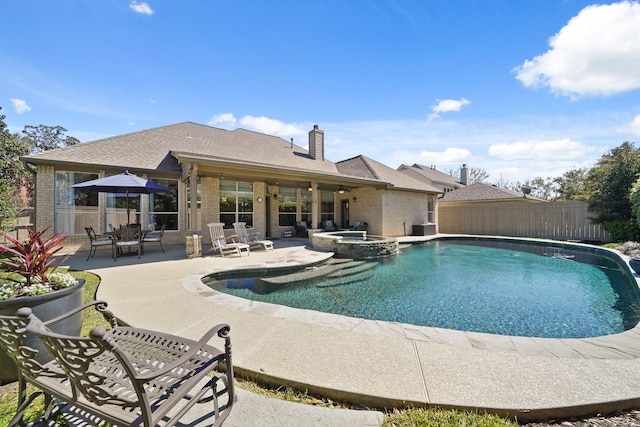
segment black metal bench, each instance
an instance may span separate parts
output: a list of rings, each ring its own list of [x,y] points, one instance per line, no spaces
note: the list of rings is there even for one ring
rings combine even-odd
[[[211,404],[210,413],[213,427],[221,425],[230,412],[234,401],[233,372],[229,326],[224,323],[213,327],[198,341],[148,330],[117,325],[114,317],[106,308],[106,303],[97,301],[45,323],[36,317],[29,308],[21,308],[15,316],[0,316],[0,345],[5,348],[18,367],[20,374],[20,392],[17,413],[8,426],[21,424],[24,412],[35,396],[26,397],[26,383],[31,383],[45,395],[45,418],[49,418],[57,412],[51,397],[111,424],[137,426],[156,426],[161,420],[164,426],[173,426],[196,404]],[[92,330],[89,337],[67,336],[54,333],[47,327],[91,305],[103,313],[113,326],[109,329],[97,327]],[[36,335],[55,358],[51,361],[41,364],[33,361],[38,350],[22,345],[28,334]],[[207,343],[216,336],[224,340],[223,352]]]

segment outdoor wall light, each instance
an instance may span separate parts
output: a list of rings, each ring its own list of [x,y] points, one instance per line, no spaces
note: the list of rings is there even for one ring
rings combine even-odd
[[[354,195],[353,199],[353,203],[356,203],[357,199]]]
[[[343,186],[341,185],[338,190],[339,195],[340,194],[344,194],[345,190]]]
[[[312,192],[313,191],[313,187],[311,183],[310,182],[308,189],[309,192]]]

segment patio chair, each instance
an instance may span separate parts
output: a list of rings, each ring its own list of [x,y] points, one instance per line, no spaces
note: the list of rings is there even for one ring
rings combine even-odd
[[[52,395],[68,403],[77,409],[113,425],[134,426],[175,426],[187,412],[197,404],[206,404],[210,409],[211,425],[220,426],[229,414],[234,401],[233,367],[231,357],[231,345],[228,325],[222,324],[213,327],[198,341],[153,331],[117,325],[108,330],[101,326],[93,328],[89,337],[69,336],[53,332],[34,315],[29,307],[18,310],[17,317],[28,318],[27,331],[37,336],[44,344],[66,375],[68,387],[74,391],[72,395],[52,391]],[[215,337],[223,338],[225,350],[220,350],[207,343]]]
[[[136,224],[129,224],[131,225],[122,226],[115,232],[115,250],[113,251],[114,261],[117,260],[118,253],[124,254],[124,248],[127,248],[129,253],[133,247],[137,247],[137,254],[139,259],[142,249],[142,245],[140,225]]]
[[[335,231],[337,230],[337,226],[335,224],[332,220],[325,220],[321,225],[321,229],[324,231]]]
[[[296,222],[294,226],[295,231],[296,233],[296,237],[308,237],[308,228],[305,220],[300,222]]]
[[[96,251],[97,247],[104,246],[109,246],[113,247],[114,241],[114,236],[105,234],[97,234],[91,226],[89,227],[84,227],[90,240],[90,248],[89,255],[87,261],[94,256]]]
[[[250,246],[247,244],[238,242],[228,243],[224,234],[224,223],[209,223],[208,226],[211,238],[212,248],[207,252],[218,251],[223,258],[225,253],[235,253],[242,257],[243,252],[249,255]]]
[[[237,236],[241,243],[245,243],[252,247],[261,247],[268,251],[269,250],[273,250],[273,243],[271,240],[259,239],[258,237],[259,233],[255,232],[249,233],[246,227],[246,222],[237,222],[233,223],[234,229]]]
[[[159,243],[163,253],[166,253],[162,245],[162,238],[164,234],[166,226],[165,224],[162,224],[161,229],[156,231],[151,231],[144,234],[142,238],[142,250],[144,253],[144,247],[145,243]]]
[[[365,222],[357,222],[350,228],[354,231],[367,231],[368,228],[368,224]]]
[[[25,412],[38,396],[43,395],[45,403],[43,417],[45,421],[52,418],[73,399],[73,390],[62,367],[48,355],[44,356],[41,352],[47,353],[43,346],[39,351],[38,338],[27,332],[28,318],[23,316],[0,316],[0,346],[17,367],[19,385],[17,408],[15,415],[9,422],[8,426],[24,425],[23,419]],[[53,327],[88,308],[95,308],[112,326],[116,326],[116,320],[114,315],[106,309],[107,305],[104,301],[93,301],[76,309],[43,323],[45,327]],[[26,384],[34,386],[37,390],[27,398]],[[57,406],[52,397],[59,399],[63,406]]]

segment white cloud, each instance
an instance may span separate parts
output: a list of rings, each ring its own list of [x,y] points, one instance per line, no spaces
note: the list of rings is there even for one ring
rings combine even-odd
[[[288,124],[278,120],[269,118],[262,116],[254,117],[256,116],[245,116],[240,119],[239,124],[243,127],[263,133],[284,137],[289,137],[306,135],[310,129],[306,130],[299,125],[293,124]]]
[[[640,137],[640,115],[637,115],[632,122],[618,129],[619,132],[632,134],[632,135]]]
[[[235,126],[237,120],[232,113],[222,113],[224,114],[219,114],[212,117],[207,123],[212,126],[220,126],[224,128],[230,128]]]
[[[525,87],[532,88],[548,86],[554,93],[573,97],[588,96],[606,96],[633,90],[640,88],[640,3],[625,1],[608,5],[594,5],[586,7],[555,35],[549,41],[550,49],[545,53],[525,62],[513,70]]]
[[[15,98],[11,98],[10,101],[12,103],[14,111],[18,114],[21,114],[26,112],[31,111],[31,107],[27,105],[26,101],[19,99]]]
[[[292,124],[273,119],[263,116],[250,116],[248,115],[238,119],[231,113],[222,113],[214,116],[206,123],[210,125],[230,129],[238,127],[263,133],[282,137],[288,139],[292,137],[306,136],[311,127],[304,124]]]
[[[145,2],[136,2],[135,0],[130,2],[129,8],[138,13],[148,15],[152,15],[154,12],[149,4]]]
[[[499,158],[505,161],[520,161],[524,160],[529,161],[544,160],[553,161],[578,159],[583,157],[585,152],[593,149],[581,143],[565,138],[560,140],[536,141],[520,141],[508,144],[495,144],[490,146],[488,150],[489,155]]]
[[[459,112],[465,106],[470,104],[470,101],[464,98],[459,99],[461,100],[448,99],[444,100],[439,100],[437,104],[432,108],[432,114],[429,115],[429,120],[435,119],[440,117],[439,114],[445,112]]]
[[[468,149],[451,147],[453,148],[448,148],[441,152],[433,151],[420,151],[418,158],[414,163],[419,163],[421,164],[428,163],[429,165],[434,164],[439,166],[448,165],[455,165],[466,162],[471,160],[473,156]]]

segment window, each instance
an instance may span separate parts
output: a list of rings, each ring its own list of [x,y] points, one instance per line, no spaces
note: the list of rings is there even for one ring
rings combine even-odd
[[[253,226],[253,184],[246,182],[220,181],[220,222],[224,223],[226,228],[232,228],[234,222],[245,222],[247,226]]]
[[[163,224],[166,230],[179,230],[178,211],[178,181],[174,179],[162,179],[150,179],[156,183],[162,185],[171,189],[172,192],[149,194],[148,216],[148,224],[149,228],[159,230]]]
[[[279,223],[279,226],[294,226],[296,221],[297,201],[297,190],[292,188],[280,188],[278,192]]]
[[[434,197],[432,196],[427,196],[428,205],[427,210],[427,222],[430,223],[435,223],[434,214]]]
[[[335,212],[334,191],[320,191],[321,215],[321,223],[327,220],[331,220],[335,222]]]
[[[133,223],[140,223],[140,195],[136,193],[130,193],[128,196],[123,193],[106,193],[106,218],[107,224],[117,227],[124,224]]]
[[[54,228],[56,232],[63,232],[71,235],[76,234],[85,234],[84,228],[91,226],[96,230],[100,229],[99,224],[98,193],[94,192],[88,192],[76,189],[70,188],[71,185],[99,178],[96,173],[82,173],[76,172],[56,171],[55,178],[55,195]]]

